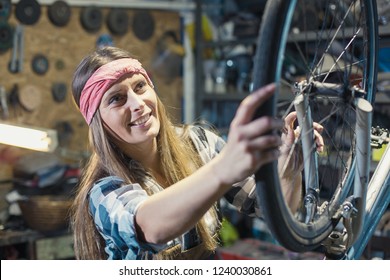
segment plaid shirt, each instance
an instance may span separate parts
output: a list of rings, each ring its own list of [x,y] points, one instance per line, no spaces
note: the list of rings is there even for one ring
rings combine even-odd
[[[134,218],[138,208],[141,203],[149,197],[139,184],[124,184],[123,179],[113,176],[109,177],[103,178],[96,182],[90,192],[90,210],[98,230],[106,242],[105,250],[108,255],[108,259],[151,259],[155,253],[173,246],[180,243],[183,250],[189,249],[199,244],[199,240],[194,228],[180,237],[165,244],[154,244],[141,242],[137,240]],[[254,175],[240,182],[235,184],[232,187],[225,195],[226,200],[237,208],[241,212],[252,216],[259,213],[256,202],[254,188],[255,184]],[[190,135],[203,161],[208,162],[218,154],[225,144],[223,139],[210,131],[197,126],[191,126]],[[163,190],[154,180],[150,179],[145,184],[155,193]],[[212,231],[216,231],[216,221],[212,221],[209,216],[209,225]]]

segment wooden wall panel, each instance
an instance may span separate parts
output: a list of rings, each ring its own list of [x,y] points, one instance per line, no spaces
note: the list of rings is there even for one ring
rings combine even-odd
[[[0,54],[0,66],[1,72],[0,85],[4,86],[8,94],[16,83],[21,91],[25,85],[33,85],[38,88],[41,102],[37,109],[29,112],[19,107],[10,107],[10,120],[20,123],[50,128],[55,128],[57,123],[65,121],[70,123],[74,131],[67,148],[75,151],[85,149],[87,141],[87,126],[72,102],[70,87],[73,71],[83,56],[95,48],[97,39],[101,34],[110,34],[105,22],[98,32],[91,34],[84,30],[79,20],[81,7],[72,7],[71,21],[64,27],[58,27],[52,24],[48,18],[46,6],[42,6],[40,19],[35,25],[24,25],[24,51],[23,72],[14,74],[8,71],[8,64],[11,58],[12,49]],[[131,27],[133,16],[137,10],[126,9],[130,20],[130,26],[128,32],[122,36],[112,36],[114,45],[131,51],[143,64],[146,69],[150,72],[159,94],[166,104],[170,113],[176,120],[180,120],[181,114],[181,98],[182,94],[181,79],[177,78],[172,82],[168,83],[160,77],[154,74],[151,66],[157,41],[166,30],[173,30],[179,33],[180,27],[180,19],[178,13],[163,11],[150,11],[155,19],[155,28],[154,35],[146,41],[142,41],[136,38]],[[34,55],[40,53],[46,55],[49,60],[49,71],[43,75],[38,75],[31,70],[31,62]],[[61,103],[56,102],[52,97],[51,88],[54,82],[61,82],[66,83],[68,89],[65,101]],[[19,23],[13,13],[8,21],[14,27]],[[65,67],[61,70],[54,65],[61,61]],[[103,8],[104,20],[110,8]]]

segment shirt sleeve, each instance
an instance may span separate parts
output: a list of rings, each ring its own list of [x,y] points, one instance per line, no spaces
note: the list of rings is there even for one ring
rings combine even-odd
[[[167,247],[169,244],[154,244],[139,242],[137,238],[134,219],[137,210],[140,204],[148,198],[147,193],[143,190],[139,184],[133,184],[125,185],[120,178],[112,177],[108,177],[97,182],[90,192],[90,210],[98,230],[106,241],[106,247],[105,249],[109,256],[109,259],[137,259],[148,253],[155,253]]]
[[[240,182],[235,183],[229,191],[223,197],[239,211],[244,214],[251,216],[260,216],[260,211],[257,200],[256,195],[255,188],[256,184],[254,175],[248,177]],[[198,149],[202,158],[205,162],[209,161],[221,152],[226,143],[223,138],[217,135],[211,131],[203,129],[204,132],[200,133],[199,137],[202,143],[206,148],[200,147]],[[205,151],[207,151],[206,156]]]
[[[256,184],[254,174],[253,176],[248,177],[242,181],[235,184],[225,193],[224,198],[231,204],[236,207],[238,211],[249,216],[254,217],[260,217],[260,209],[257,200],[255,188]]]

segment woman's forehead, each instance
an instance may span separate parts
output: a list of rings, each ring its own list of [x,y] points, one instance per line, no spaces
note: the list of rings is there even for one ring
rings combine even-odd
[[[113,84],[118,83],[119,83],[125,80],[130,80],[130,81],[134,80],[138,80],[143,79],[141,80],[146,80],[146,78],[140,73],[127,73],[123,75]]]
[[[109,95],[114,93],[124,87],[131,87],[135,85],[140,82],[147,82],[145,77],[141,74],[137,73],[129,73],[131,74],[126,74],[122,77],[120,78],[114,83],[112,85],[103,95],[103,98],[105,98]]]

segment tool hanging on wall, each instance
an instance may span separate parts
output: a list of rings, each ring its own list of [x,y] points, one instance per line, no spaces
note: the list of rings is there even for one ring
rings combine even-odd
[[[84,7],[81,11],[80,16],[80,20],[81,24],[83,27],[87,32],[92,33],[96,32],[102,27],[103,21],[103,13],[101,9],[101,8],[93,6],[87,6],[89,7]]]
[[[17,73],[22,72],[23,68],[24,52],[24,28],[22,25],[18,24],[15,29],[13,37],[13,48],[12,53],[11,60],[9,64],[9,71],[12,73]]]
[[[0,22],[0,54],[5,52],[12,47],[13,38],[13,34],[14,32],[12,27],[6,22]]]
[[[109,34],[102,34],[97,38],[96,43],[96,48],[102,48],[108,46],[114,46],[114,44],[112,36]]]
[[[18,96],[19,102],[23,109],[24,109],[29,112],[33,112],[35,110],[40,106],[42,99],[42,95],[40,89],[34,85],[30,84],[26,84],[28,85],[23,86],[18,93]]]
[[[34,72],[35,73],[39,75],[43,75],[48,71],[49,67],[49,61],[47,57],[45,55],[41,54],[36,54],[33,58],[31,64],[32,69]]]
[[[2,118],[4,119],[8,119],[9,115],[8,105],[7,100],[7,96],[5,88],[2,86],[0,86],[0,105],[2,113]]]
[[[11,0],[0,0],[0,21],[7,21],[11,13],[12,5]]]
[[[153,36],[155,29],[155,22],[154,18],[150,12],[146,10],[141,10],[134,13],[132,25],[133,31],[135,35],[139,40],[144,41],[148,40],[149,39]]]
[[[26,25],[32,25],[36,23],[39,19],[41,14],[41,7],[37,0],[21,0],[16,4],[15,11],[15,15],[19,22]]]
[[[60,58],[55,61],[55,66],[56,70],[57,70],[61,71],[65,69],[65,63],[63,59]]]
[[[109,12],[107,16],[106,23],[108,28],[112,34],[121,36],[127,33],[129,26],[129,18],[126,10],[125,10],[118,8],[112,8]]]
[[[51,89],[53,100],[59,103],[60,103],[64,101],[66,97],[67,91],[67,87],[66,83],[62,82],[54,82]]]
[[[13,118],[17,118],[21,116],[23,113],[21,109],[23,109],[20,103],[19,98],[19,88],[18,84],[14,84],[10,92],[9,99],[9,107],[12,109],[13,113]]]
[[[47,11],[49,20],[56,26],[61,27],[66,26],[70,20],[71,14],[71,7],[64,1],[58,0],[54,2],[49,6]]]

